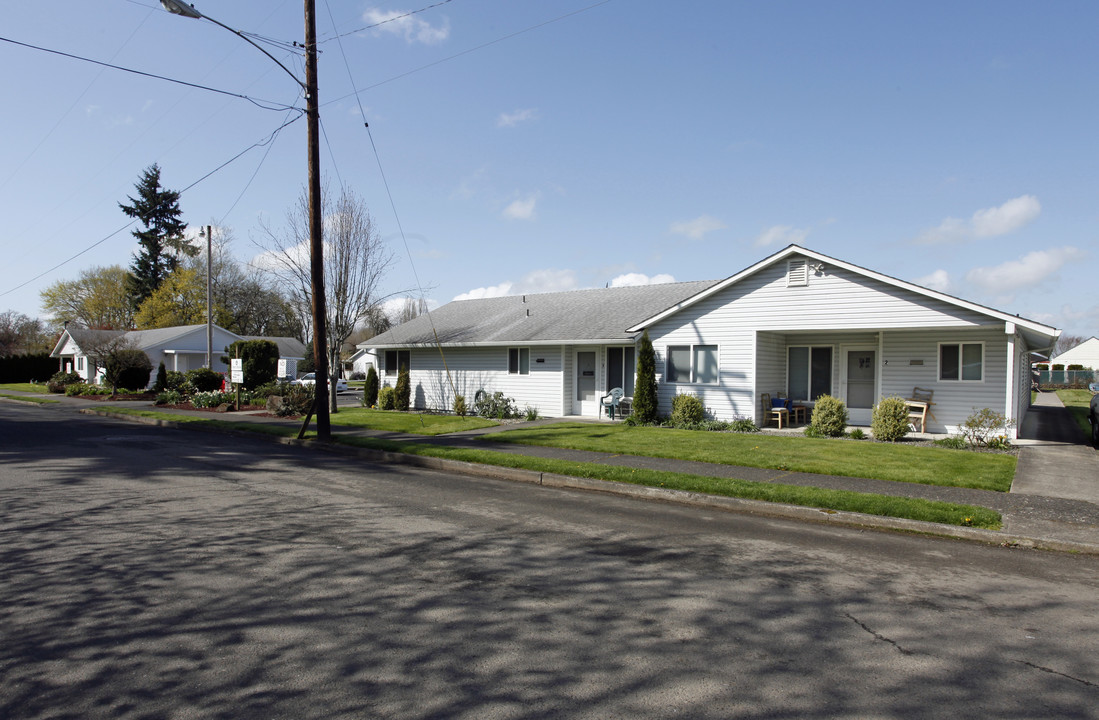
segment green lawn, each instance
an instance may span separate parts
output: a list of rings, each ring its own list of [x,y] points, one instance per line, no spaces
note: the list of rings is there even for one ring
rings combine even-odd
[[[42,404],[56,404],[61,402],[55,399],[46,398],[23,395],[13,395],[0,392],[0,397],[16,400],[23,402],[28,402]]]
[[[461,417],[453,415],[418,414],[360,408],[348,408],[330,416],[332,425],[355,427],[381,431],[422,435],[437,435],[495,426],[500,424],[496,421],[472,416]]]
[[[4,383],[0,385],[0,390],[29,392],[43,394],[48,394],[47,384],[43,383],[39,384],[35,383]]]
[[[444,447],[422,442],[389,440],[374,438],[335,436],[336,443],[372,449],[557,474],[732,497],[761,500],[840,511],[845,511],[999,530],[1003,521],[999,513],[984,507],[864,493],[710,477],[609,466],[596,463],[577,463],[484,450]],[[160,412],[120,408],[102,407],[96,409],[116,413],[164,419],[184,423],[294,437],[298,429],[285,425],[271,425],[176,415]],[[363,413],[363,422],[373,415],[402,415],[381,411]],[[424,416],[425,423],[428,417],[447,418],[443,416]],[[781,440],[799,440],[795,438],[777,438]]]
[[[1092,393],[1088,390],[1057,390],[1057,395],[1069,410],[1087,438],[1091,438],[1091,426],[1087,419]]]
[[[647,427],[632,427],[622,424],[563,423],[533,428],[510,430],[492,435],[492,441],[668,458],[783,470],[1008,492],[1014,475],[1016,459],[1013,455],[983,453],[927,447],[836,439],[819,439],[746,433],[715,433]]]

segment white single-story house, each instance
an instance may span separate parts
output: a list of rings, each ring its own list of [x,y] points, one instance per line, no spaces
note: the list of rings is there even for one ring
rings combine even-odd
[[[783,394],[807,406],[824,393],[846,401],[853,425],[869,425],[872,406],[882,397],[911,398],[916,387],[934,391],[927,431],[952,433],[975,409],[991,407],[1019,425],[1030,404],[1030,354],[1051,349],[1061,332],[1055,328],[893,278],[793,244],[724,280],[613,288],[456,301],[359,344],[384,383],[394,385],[399,366],[409,367],[415,408],[449,411],[456,391],[470,403],[478,390],[505,393],[522,409],[529,404],[545,416],[599,416],[601,398],[610,388],[622,387],[628,397],[633,393],[638,341],[646,331],[655,349],[660,414],[669,414],[674,395],[688,392],[700,398],[711,417],[726,420],[745,417],[765,425],[770,414],[761,404],[762,394]]]
[[[1071,365],[1080,365],[1085,368],[1099,370],[1099,338],[1092,337],[1082,343],[1050,359],[1049,364],[1061,364],[1067,367]]]
[[[128,346],[145,351],[154,367],[150,382],[154,382],[157,368],[163,361],[167,370],[183,372],[205,366],[207,347],[207,326],[203,324],[134,331],[92,330],[80,328],[66,328],[50,355],[59,359],[60,370],[77,373],[88,383],[100,382],[104,370],[96,366],[88,351],[115,342],[123,342]],[[304,359],[307,353],[305,346],[299,339],[282,337],[241,336],[215,325],[212,329],[212,369],[225,374],[229,371],[228,365],[222,362],[225,347],[242,340],[268,340],[279,345],[280,359],[286,359],[289,367],[288,374],[295,374],[297,362]]]

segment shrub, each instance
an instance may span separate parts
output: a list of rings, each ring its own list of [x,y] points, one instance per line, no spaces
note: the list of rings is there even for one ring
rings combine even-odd
[[[529,422],[535,421],[539,419],[539,413],[537,408],[526,404],[524,414],[524,419]]]
[[[805,427],[803,433],[806,437],[813,438],[824,438],[828,436],[823,433],[817,426],[810,424]]]
[[[408,411],[410,406],[411,398],[411,387],[408,366],[402,365],[399,370],[396,385],[394,392],[394,401],[395,409],[399,411]]]
[[[186,373],[186,377],[196,392],[205,392],[220,391],[223,385],[224,379],[223,375],[211,369],[202,367],[191,370]]]
[[[287,390],[290,386],[286,383],[280,383],[276,381],[261,385],[251,390],[248,394],[251,400],[264,400],[269,397],[274,396],[282,396],[286,394]]]
[[[461,417],[464,417],[469,413],[464,395],[456,394],[453,407],[455,414]]]
[[[281,403],[275,410],[275,414],[280,417],[287,417],[307,414],[312,409],[315,398],[314,386],[286,385],[282,387]]]
[[[179,371],[169,370],[166,374],[166,381],[165,388],[169,390],[177,390],[184,394],[190,394],[193,390],[185,374]]]
[[[167,387],[167,372],[163,361],[161,361],[158,367],[155,381],[152,389],[158,393],[163,392]]]
[[[655,373],[655,353],[646,329],[642,336],[637,355],[637,370],[634,394],[632,404],[632,415],[636,416],[637,424],[650,424],[655,422],[658,414],[658,400]]]
[[[811,427],[815,428],[819,436],[830,437],[839,437],[844,434],[848,421],[848,413],[845,403],[840,399],[827,395],[822,395],[816,401],[812,414]]]
[[[50,393],[65,393],[67,386],[74,384],[83,382],[83,378],[76,373],[57,372],[47,381],[47,388]]]
[[[974,408],[974,412],[963,422],[959,429],[961,434],[972,447],[984,446],[988,447],[993,441],[1001,449],[1005,446],[1009,446],[1004,431],[1013,426],[1015,421],[1007,419],[1005,415],[987,408],[978,409]]]
[[[370,365],[367,371],[364,387],[363,405],[367,407],[373,407],[378,404],[379,382],[377,373],[373,365]]]
[[[380,389],[377,406],[382,410],[393,410],[395,407],[395,393],[393,388],[389,386],[386,386]]]
[[[477,415],[487,418],[507,419],[518,416],[514,405],[514,400],[505,396],[499,390],[490,396],[483,391],[478,391],[475,401],[475,411]]]
[[[127,388],[142,391],[148,386],[152,368],[151,362],[144,351],[132,348],[120,348],[109,353],[104,364],[104,380],[115,391],[120,388]]]
[[[898,397],[889,397],[881,400],[873,407],[871,427],[875,439],[887,442],[894,442],[906,436],[909,430],[908,407],[904,400]]]
[[[704,420],[705,410],[701,401],[698,397],[688,394],[678,394],[673,400],[672,406],[671,423],[674,427],[699,424]]]
[[[362,371],[354,371],[349,375],[348,380],[355,381],[364,380],[366,376]]]
[[[155,405],[174,405],[182,403],[184,398],[180,392],[175,390],[165,390],[157,395],[155,401]]]
[[[1063,371],[1065,368],[1063,364],[1056,363],[1058,364],[1052,364],[1052,370],[1056,372],[1057,371]]]
[[[760,429],[751,418],[738,418],[729,423],[728,430],[735,432],[746,433],[759,432]]]
[[[860,428],[856,428],[847,434],[847,437],[854,440],[862,440],[867,437],[864,431]]]
[[[937,439],[932,441],[934,445],[950,449],[964,450],[968,448],[968,443],[965,438],[959,435],[954,435],[944,438]]]
[[[231,403],[235,403],[235,398],[233,393],[217,391],[201,391],[193,394],[190,399],[193,406],[197,408],[215,408],[222,404]]]
[[[247,340],[233,342],[226,350],[230,357],[238,357],[242,360],[243,376],[243,386],[248,389],[274,382],[277,377],[277,371],[280,352],[277,344],[267,340]]]

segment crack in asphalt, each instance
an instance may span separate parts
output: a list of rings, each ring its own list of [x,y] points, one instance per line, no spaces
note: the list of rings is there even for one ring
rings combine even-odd
[[[846,617],[875,638],[880,641],[885,642],[891,645],[899,652],[904,655],[914,655],[915,652],[904,648],[895,641],[873,630],[867,625],[849,613],[845,613]]]

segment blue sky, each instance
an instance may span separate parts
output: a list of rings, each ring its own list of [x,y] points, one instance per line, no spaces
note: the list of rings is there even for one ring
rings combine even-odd
[[[381,3],[317,0],[324,171],[334,186],[343,181],[364,198],[396,257],[386,292],[422,287],[434,306],[461,297],[565,290],[634,282],[725,278],[793,242],[868,268],[1063,328],[1067,334],[1099,335],[1099,182],[1098,4],[1091,2],[650,2],[646,0],[454,0],[370,29],[363,28],[439,1]],[[278,227],[306,181],[305,124],[300,120],[201,182],[197,181],[255,143],[264,141],[293,114],[269,106],[303,105],[293,80],[256,50],[212,23],[171,16],[152,0],[55,1],[6,7],[2,37],[254,98],[257,102],[110,69],[0,41],[6,93],[0,161],[0,240],[6,259],[0,307],[40,316],[39,290],[92,266],[129,264],[134,245],[120,210],[144,167],[158,162],[165,186],[181,190],[185,221],[229,227],[236,256],[249,263],[260,253],[261,220]],[[195,2],[197,9],[232,27],[287,42],[303,39],[301,1]],[[273,45],[270,51],[302,76],[300,58]],[[393,212],[372,143],[392,193]]]

